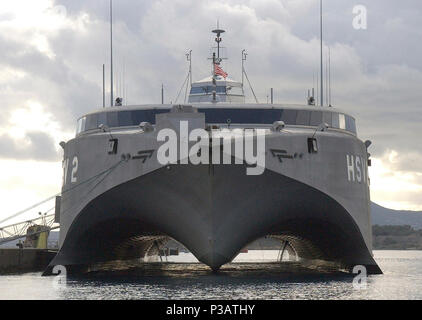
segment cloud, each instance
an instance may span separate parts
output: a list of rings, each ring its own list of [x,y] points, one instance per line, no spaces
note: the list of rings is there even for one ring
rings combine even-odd
[[[0,217],[4,218],[31,206],[61,191],[60,190],[63,170],[61,162],[48,162],[28,160],[8,160],[0,159],[0,166],[1,170],[0,179],[0,198],[3,205],[3,209]],[[54,208],[54,199],[42,206],[38,207],[15,219],[5,223],[6,225],[37,217],[39,211],[52,213],[51,208]]]
[[[406,208],[412,210],[422,211],[422,168],[421,164],[422,158],[421,154],[417,153],[400,154],[396,151],[389,149],[382,157],[373,159],[373,164],[370,169],[371,185],[371,196],[373,200],[387,207],[398,209]]]
[[[47,134],[43,132],[29,132],[24,139],[14,139],[6,134],[0,136],[0,158],[7,159],[33,160],[44,161],[60,161],[60,156],[55,146],[55,141]]]
[[[210,48],[213,44],[213,36],[210,32],[218,19],[221,27],[227,30],[223,42],[229,58],[223,65],[233,79],[240,79],[240,53],[245,47],[249,52],[246,69],[260,101],[264,102],[271,86],[275,91],[275,101],[282,103],[304,103],[306,90],[311,87],[319,69],[319,1],[315,0],[157,0],[139,1],[122,0],[114,2],[114,42],[115,94],[124,96],[129,104],[161,103],[160,85],[164,82],[166,102],[173,101],[187,73],[186,51],[193,49],[193,77],[198,80],[208,75]],[[107,105],[109,90],[109,1],[59,0],[18,0],[0,4],[0,96],[3,111],[0,115],[0,141],[13,151],[4,153],[30,157],[30,151],[18,151],[22,141],[41,148],[44,143],[48,154],[52,155],[48,133],[56,142],[69,138],[78,117],[102,106],[102,64],[106,65]],[[331,48],[333,104],[356,116],[360,138],[374,141],[370,151],[390,172],[399,171],[417,177],[421,171],[422,143],[418,134],[422,121],[420,85],[422,81],[422,46],[418,40],[422,38],[422,3],[409,0],[388,3],[383,0],[363,0],[358,3],[368,7],[368,30],[358,31],[352,28],[354,2],[343,0],[324,2],[324,49]],[[11,120],[16,109],[25,108],[28,101],[36,101],[56,125],[55,131],[33,128],[16,134],[16,127]],[[384,155],[395,151],[398,155],[396,163],[388,162]],[[384,181],[384,174],[378,177],[375,173],[372,180]],[[404,175],[396,175],[394,179],[404,181]],[[31,131],[40,133],[39,137],[32,136]],[[34,158],[42,157],[35,149]],[[254,98],[249,93],[248,100],[252,102]],[[422,204],[414,196],[412,201]]]

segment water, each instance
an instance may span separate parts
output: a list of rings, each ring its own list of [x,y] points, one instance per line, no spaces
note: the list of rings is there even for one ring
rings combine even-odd
[[[375,258],[383,271],[383,275],[368,276],[366,289],[357,290],[352,286],[353,276],[341,274],[316,274],[312,272],[288,272],[289,265],[282,267],[271,262],[277,258],[278,251],[251,251],[237,257],[234,263],[224,267],[221,273],[213,274],[204,266],[195,262],[194,257],[186,253],[172,259],[175,261],[187,263],[151,264],[142,271],[135,272],[125,272],[103,275],[92,275],[88,277],[69,278],[61,284],[58,277],[41,277],[41,273],[32,273],[21,275],[0,276],[0,299],[422,299],[422,251],[374,251]]]

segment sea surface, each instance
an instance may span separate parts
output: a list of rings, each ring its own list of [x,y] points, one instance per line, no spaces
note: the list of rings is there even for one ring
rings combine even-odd
[[[153,262],[145,264],[146,267],[141,270],[126,272],[101,273],[75,277],[42,277],[40,273],[29,273],[21,275],[10,275],[0,276],[0,299],[53,299],[192,299],[346,299],[422,299],[422,251],[374,251],[375,258],[384,273],[383,275],[368,276],[366,286],[361,281],[359,288],[353,286],[354,276],[338,273],[318,273],[305,270],[291,262],[280,264],[275,262],[279,251],[255,250],[247,253],[241,253],[232,263],[227,265],[217,274],[213,273],[205,266],[201,264],[189,253],[182,253],[178,256],[169,258],[167,262]]]

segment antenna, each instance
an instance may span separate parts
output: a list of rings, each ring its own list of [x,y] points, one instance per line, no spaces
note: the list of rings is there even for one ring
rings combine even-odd
[[[323,83],[323,5],[322,0],[320,0],[320,48],[321,52],[320,54],[321,62],[320,60],[321,74],[321,106],[325,105],[324,104],[324,96],[323,98],[324,92]]]
[[[315,106],[315,98],[314,93],[315,95],[314,83],[313,84],[313,85],[311,89],[308,89],[307,94],[307,104],[311,106]],[[314,82],[314,78],[315,78],[313,74],[313,82]]]
[[[126,62],[124,59],[123,66],[123,81],[122,79],[123,84],[122,93],[124,105],[126,105],[128,104],[125,104],[126,100]]]
[[[307,104],[310,105],[315,106],[316,103],[315,98],[315,74],[313,71],[313,76],[312,85],[311,89],[308,89],[307,94]]]
[[[102,87],[103,91],[103,108],[105,108],[105,64],[103,64],[102,67],[103,79],[103,83]]]
[[[212,94],[213,96],[213,101],[215,104],[216,100],[216,92],[217,88],[216,79],[216,55],[214,51],[213,56],[213,87],[214,87],[213,90]]]
[[[222,39],[220,36],[221,34],[225,32],[225,30],[219,29],[219,24],[217,21],[217,29],[211,31],[217,35],[215,39],[215,40],[217,43],[217,59],[216,57],[215,62],[218,66],[221,63],[222,59],[220,59],[220,44],[222,40]]]
[[[188,54],[187,52],[186,54],[187,60],[189,63],[189,70],[190,84],[192,87],[192,81],[193,83],[192,76],[192,50],[189,50]]]
[[[114,88],[115,90],[115,94],[116,98],[118,98],[120,94],[120,89],[119,85],[120,83],[120,79],[119,74],[120,70],[116,67],[114,71],[116,72],[114,72],[116,75],[116,79],[114,79],[114,81],[116,88]]]
[[[319,99],[319,74],[317,71],[316,80],[316,93],[317,91],[316,98],[317,98],[316,101],[317,101],[316,104],[318,107]]]
[[[113,23],[112,2],[112,0],[110,0],[110,40],[111,58],[111,98],[111,106],[115,105],[114,104],[113,89],[113,35],[112,37],[113,29],[112,27]]]
[[[329,88],[328,77],[329,79],[328,72],[328,53],[326,56],[326,67],[325,65],[326,73],[326,78],[325,82],[326,86],[326,104],[328,107],[329,101]]]
[[[329,104],[330,108],[332,106],[331,101],[331,51],[329,47]]]
[[[257,104],[259,104],[259,102],[256,96],[252,86],[249,80],[248,76],[244,67],[244,61],[246,61],[247,57],[248,54],[247,54],[245,49],[243,49],[242,52],[242,88],[243,90],[244,82],[244,76],[246,76],[246,80],[247,80],[253,95]]]
[[[247,58],[247,54],[245,49],[243,49],[242,52],[242,90],[244,86],[244,62],[245,62]]]

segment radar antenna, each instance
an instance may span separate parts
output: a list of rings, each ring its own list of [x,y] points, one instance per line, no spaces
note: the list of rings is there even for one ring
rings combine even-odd
[[[215,39],[215,40],[217,44],[217,57],[215,61],[215,63],[219,65],[220,64],[222,60],[220,57],[220,44],[222,41],[221,34],[226,32],[225,31],[219,28],[219,24],[217,21],[217,29],[211,31],[217,35]]]
[[[214,51],[212,59],[213,63],[213,86],[212,99],[213,103],[217,103],[217,97],[216,93],[217,89],[216,76],[216,65],[220,65],[222,60],[222,58],[220,58],[220,44],[222,41],[221,34],[226,32],[225,31],[225,30],[219,28],[219,21],[217,21],[217,29],[211,31],[216,34],[215,42],[217,43],[217,57],[215,52]]]

